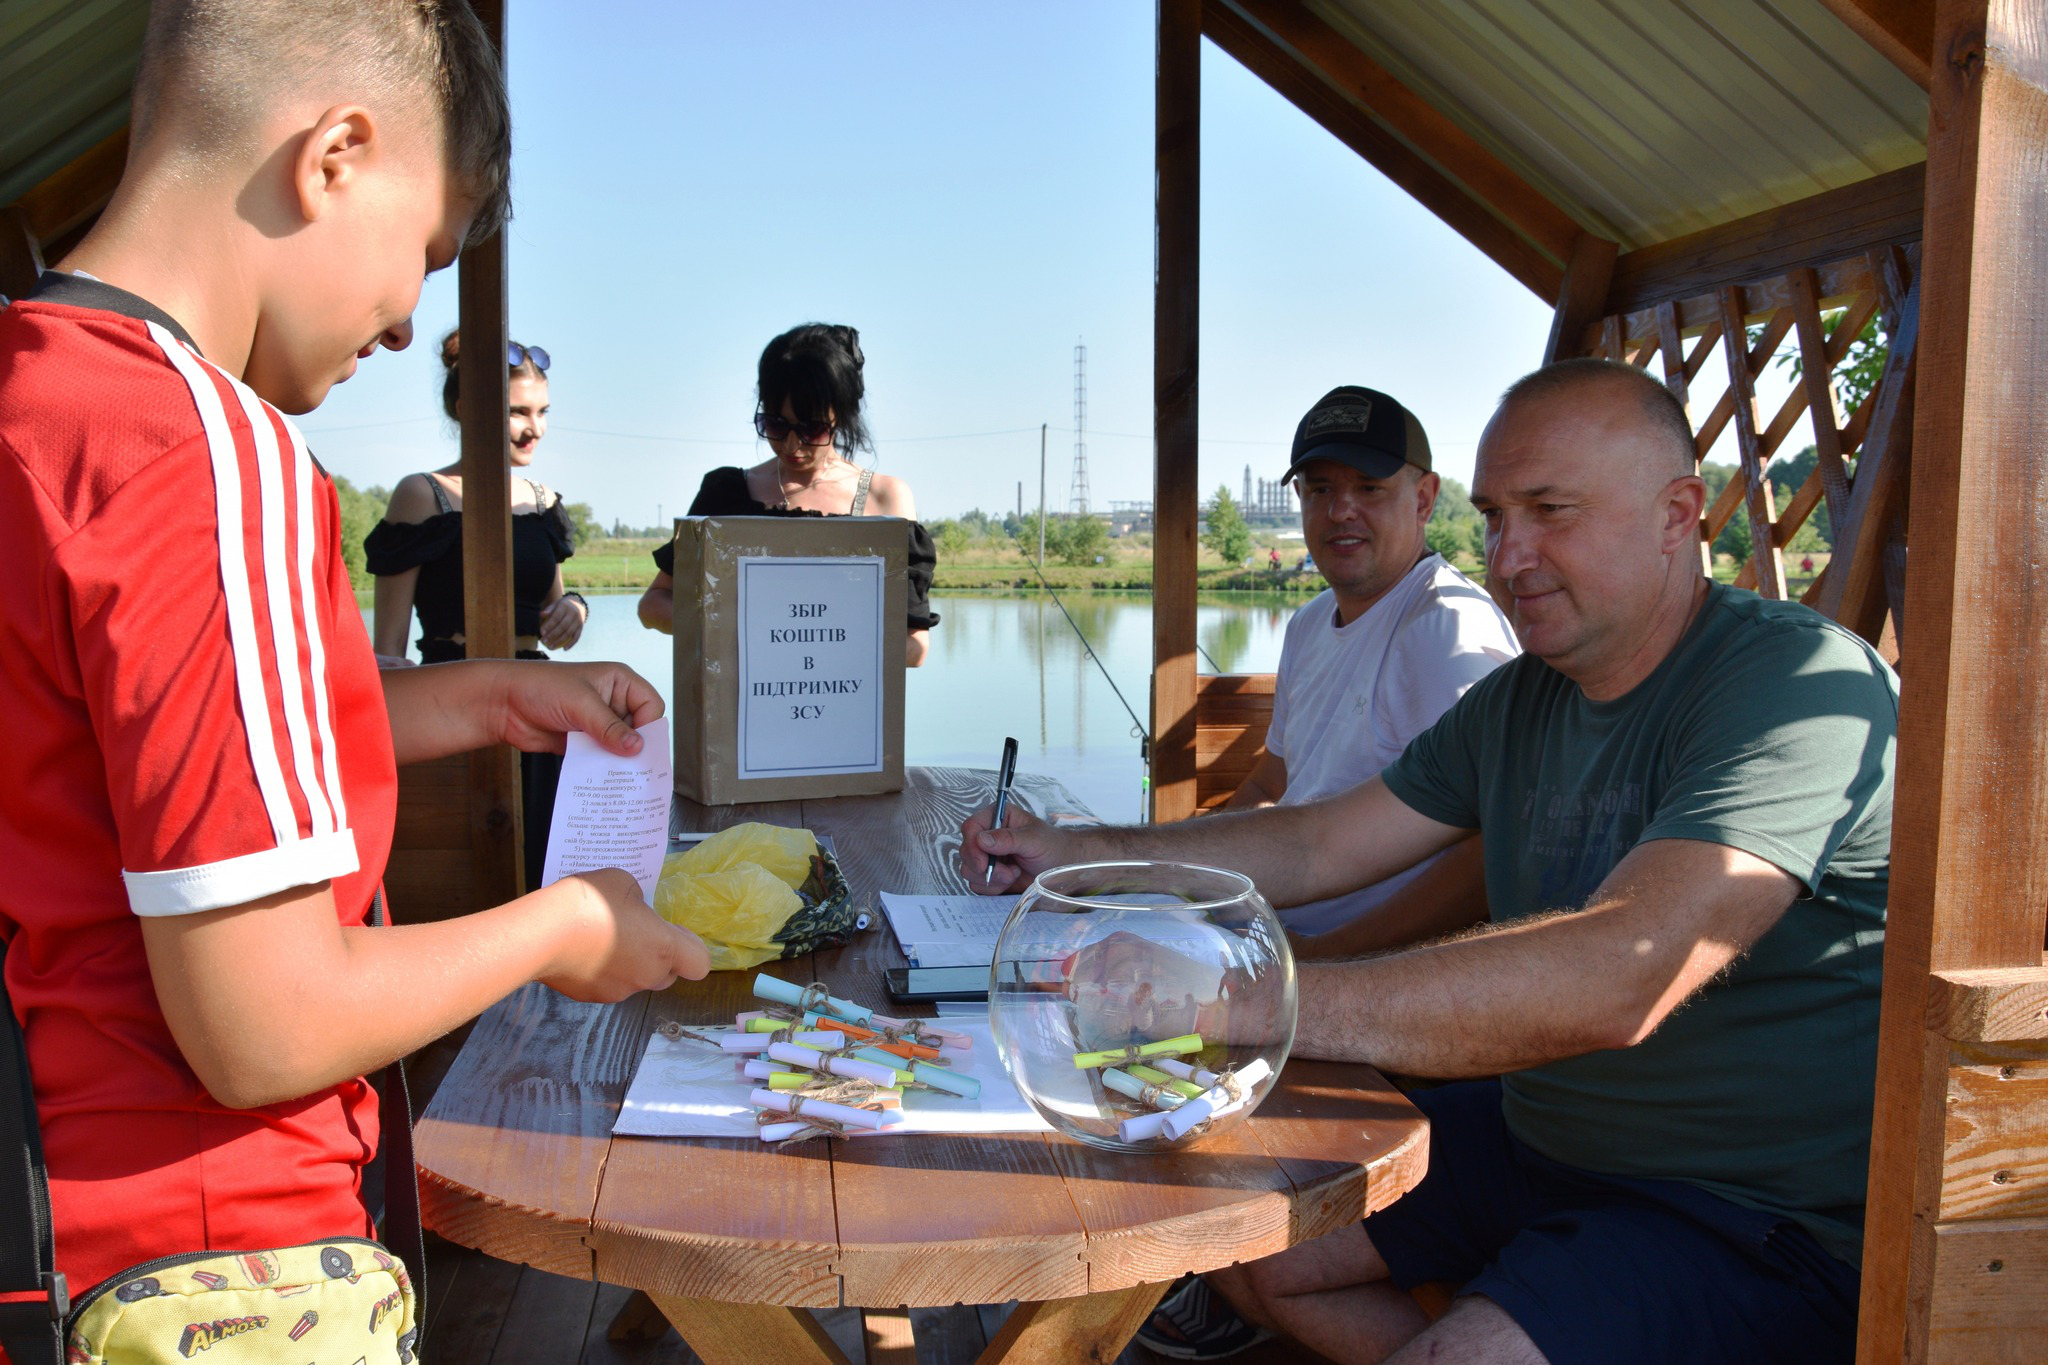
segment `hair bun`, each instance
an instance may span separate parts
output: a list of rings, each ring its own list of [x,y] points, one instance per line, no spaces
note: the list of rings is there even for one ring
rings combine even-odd
[[[842,325],[835,328],[836,332],[849,353],[856,369],[864,369],[864,355],[860,346],[857,329],[851,326]]]
[[[458,363],[460,345],[459,329],[452,329],[442,339],[440,345],[441,364],[452,371]]]

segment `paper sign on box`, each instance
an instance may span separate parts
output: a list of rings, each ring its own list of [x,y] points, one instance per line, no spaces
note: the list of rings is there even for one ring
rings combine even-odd
[[[675,784],[677,792],[707,805],[894,791],[903,788],[903,702],[907,628],[909,528],[901,518],[722,517],[678,519],[674,559],[675,719]]]

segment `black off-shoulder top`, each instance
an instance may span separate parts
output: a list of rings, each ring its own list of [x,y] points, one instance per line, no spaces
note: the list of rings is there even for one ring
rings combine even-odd
[[[463,633],[462,513],[452,508],[438,479],[427,476],[441,511],[419,523],[379,522],[364,539],[368,572],[382,576],[419,568],[414,604],[422,627],[421,658],[433,663],[462,657],[462,647],[451,639]],[[552,586],[557,565],[574,554],[574,531],[559,494],[536,485],[541,506],[534,512],[513,515],[514,633],[538,636],[542,603]]]
[[[691,516],[750,516],[821,517],[839,515],[808,509],[768,506],[755,499],[747,486],[745,469],[722,466],[707,473],[687,513]],[[908,625],[910,630],[928,630],[941,619],[931,607],[929,597],[937,561],[935,544],[928,530],[919,521],[908,520]],[[656,548],[651,554],[661,573],[674,574],[674,548],[672,542]]]

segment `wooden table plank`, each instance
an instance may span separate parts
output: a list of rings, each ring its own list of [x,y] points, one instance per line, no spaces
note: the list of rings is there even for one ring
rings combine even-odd
[[[768,1149],[753,1139],[675,1139],[616,1137],[612,1154],[588,1231],[598,1279],[692,1299],[754,1300],[815,1307],[837,1306],[841,1301],[839,1282],[831,1266],[839,1251],[829,1148],[822,1142],[785,1150]],[[705,982],[682,984],[654,999],[641,1040],[669,1018],[686,1023],[726,1022],[755,1001],[750,988],[756,972],[714,972]],[[759,968],[794,982],[810,979],[808,958]]]
[[[1170,1281],[1188,1270],[1205,1270],[1286,1250],[1294,1192],[1292,1183],[1263,1145],[1241,1125],[1187,1148],[1143,1156],[1110,1151],[1062,1138],[1049,1139],[1052,1154],[1066,1178],[1068,1191],[1088,1231],[1088,1287],[1092,1293]]]
[[[594,1275],[586,1238],[619,1104],[644,1049],[644,994],[614,1007],[575,1003],[536,982],[515,993],[483,1015],[419,1123],[415,1135],[423,1222],[447,1239],[500,1257],[587,1280]]]
[[[1065,1297],[1088,1292],[1084,1228],[1042,1134],[966,1137],[911,1136],[850,1142],[834,1153],[833,1177],[838,1204],[841,1273],[847,1303],[871,1307],[933,1307],[954,1304]]]
[[[972,1138],[915,1137],[840,1144],[834,1155],[834,1181],[839,1200],[840,1270],[847,1302],[874,1307],[924,1306],[1069,1296],[1087,1290],[1083,1228],[1041,1134]],[[991,773],[965,769],[913,769],[902,794],[806,803],[806,823],[831,837],[858,903],[876,906],[877,925],[843,949],[818,955],[820,970],[837,992],[869,1006],[929,1016],[930,1006],[900,1007],[886,1000],[880,973],[905,962],[895,936],[880,920],[878,892],[902,890],[957,894],[968,890],[958,870],[959,826],[964,812],[992,798]],[[1076,809],[1079,805],[1050,779],[1020,774],[1014,791],[1034,810]],[[992,1179],[1002,1181],[1003,1198],[992,1209],[987,1198]],[[947,1243],[943,1255],[930,1254],[935,1239]],[[964,1236],[941,1234],[949,1220]]]
[[[1290,1240],[1296,1244],[1327,1234],[1388,1205],[1420,1181],[1427,1165],[1428,1130],[1412,1104],[1378,1073],[1359,1067],[1296,1059],[1285,1065],[1275,1086],[1246,1125],[1292,1182],[1296,1194]]]

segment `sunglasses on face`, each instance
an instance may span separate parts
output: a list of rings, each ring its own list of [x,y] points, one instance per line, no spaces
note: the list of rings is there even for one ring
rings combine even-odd
[[[785,439],[794,434],[803,444],[820,445],[829,439],[834,430],[833,422],[825,421],[819,422],[791,421],[763,412],[756,412],[754,419],[755,430],[759,436],[772,442]]]
[[[550,369],[551,359],[546,350],[538,346],[525,346],[515,341],[508,341],[507,350],[507,360],[508,368],[515,369],[530,361],[534,369],[544,374]]]

